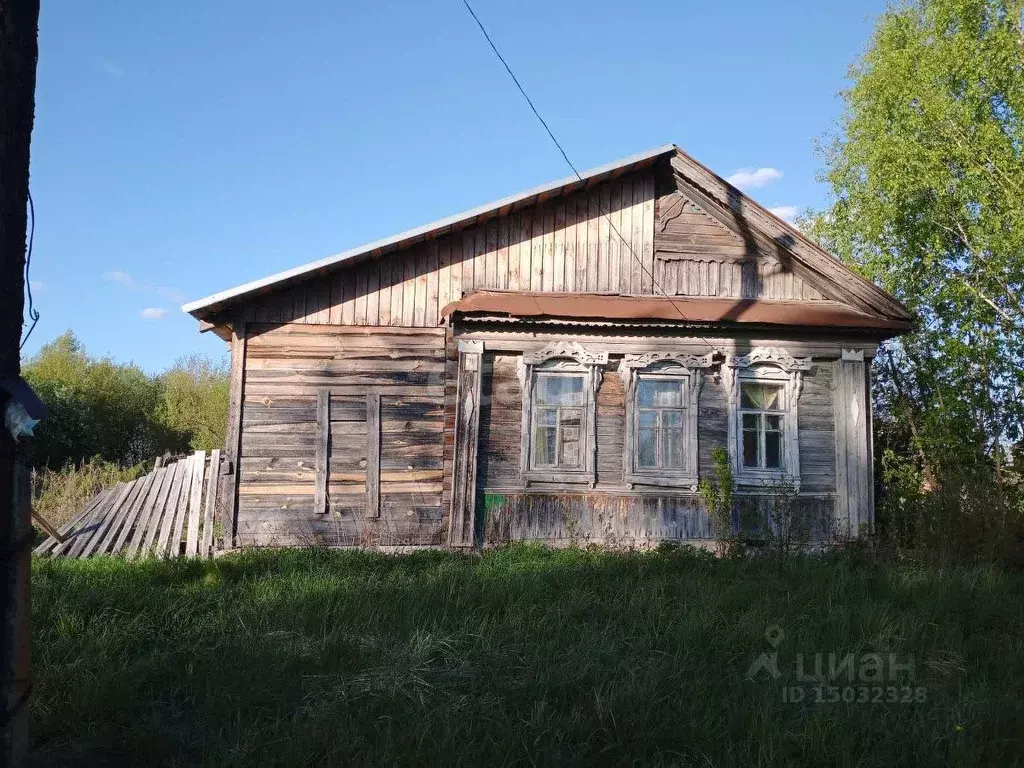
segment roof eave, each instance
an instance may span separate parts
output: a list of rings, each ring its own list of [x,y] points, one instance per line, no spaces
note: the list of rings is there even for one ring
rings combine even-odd
[[[181,306],[182,311],[200,320],[204,320],[232,305],[252,297],[310,277],[319,272],[325,272],[343,263],[355,261],[395,250],[422,239],[443,234],[462,225],[470,225],[479,219],[497,215],[504,210],[530,203],[536,198],[555,192],[563,194],[576,188],[600,181],[606,177],[621,173],[663,156],[680,151],[676,144],[667,144],[581,173],[579,179],[575,175],[541,185],[522,192],[343,252],[222,291]]]

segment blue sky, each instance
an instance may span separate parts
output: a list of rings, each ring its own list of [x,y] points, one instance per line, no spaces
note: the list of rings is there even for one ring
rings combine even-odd
[[[498,63],[459,0],[357,2],[232,0],[199,3],[54,0],[43,4],[31,183],[37,218],[32,278],[42,319],[24,351],[29,354],[70,327],[90,349],[158,371],[193,350],[221,356],[225,345],[180,312],[179,304],[564,176],[568,169]],[[724,176],[751,169],[745,188],[761,203],[788,211],[826,203],[826,189],[816,182],[815,140],[834,128],[848,66],[863,49],[883,2],[608,2],[474,1],[474,8],[580,170],[673,141]]]

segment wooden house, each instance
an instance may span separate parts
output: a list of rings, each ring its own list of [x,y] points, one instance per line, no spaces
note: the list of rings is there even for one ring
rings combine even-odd
[[[231,396],[220,504],[224,546],[471,546],[524,539],[645,545],[667,540],[708,541],[716,536],[697,484],[714,473],[713,449],[728,451],[738,499],[771,499],[784,492],[817,510],[844,537],[873,525],[870,364],[880,341],[912,327],[905,307],[675,146],[669,145],[188,304],[183,309],[231,344]]]

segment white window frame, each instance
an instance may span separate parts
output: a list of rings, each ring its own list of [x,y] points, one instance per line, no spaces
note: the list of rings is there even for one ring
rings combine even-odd
[[[608,352],[592,352],[576,342],[561,342],[543,348],[524,352],[519,361],[519,374],[522,391],[521,477],[525,485],[532,483],[556,483],[585,484],[592,488],[596,483],[596,391],[600,380],[602,368],[608,361]],[[583,394],[581,434],[581,462],[578,468],[548,466],[534,467],[533,462],[533,426],[535,386],[538,374],[575,375],[583,377]]]
[[[728,449],[736,486],[767,486],[787,484],[799,491],[801,475],[800,470],[798,405],[803,385],[803,374],[812,368],[812,358],[796,358],[780,348],[759,348],[746,355],[727,357],[723,369],[728,396]],[[742,449],[743,444],[740,389],[743,382],[752,382],[781,384],[783,427],[781,467],[776,469],[746,467],[743,462]]]
[[[662,352],[640,355],[625,355],[619,367],[626,389],[626,412],[624,462],[624,480],[629,490],[637,486],[655,486],[684,487],[696,492],[699,475],[698,412],[699,396],[703,382],[703,370],[712,366],[715,353],[711,352],[701,357],[683,353]],[[683,408],[683,467],[645,467],[638,464],[639,406],[638,402],[639,384],[642,378],[675,380],[686,386]]]

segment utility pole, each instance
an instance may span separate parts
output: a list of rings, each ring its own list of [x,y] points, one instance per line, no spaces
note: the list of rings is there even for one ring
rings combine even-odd
[[[39,0],[0,0],[0,380],[11,381],[20,377],[20,345],[23,322],[30,142],[33,125],[38,45]],[[0,621],[0,766],[18,766],[24,763],[28,744],[27,702],[30,686],[28,678],[29,641],[28,626],[31,527],[28,521],[29,508],[25,501],[26,488],[17,475],[17,448],[13,436],[0,417]],[[9,396],[0,392],[0,415],[6,412]]]

